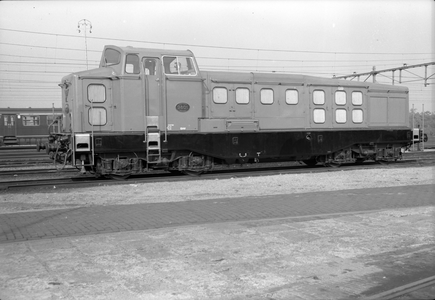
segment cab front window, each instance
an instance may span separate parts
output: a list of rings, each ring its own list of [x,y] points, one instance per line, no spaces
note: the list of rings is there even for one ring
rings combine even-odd
[[[121,53],[115,49],[107,48],[104,53],[104,60],[105,66],[107,66],[116,65],[120,63],[121,57]]]

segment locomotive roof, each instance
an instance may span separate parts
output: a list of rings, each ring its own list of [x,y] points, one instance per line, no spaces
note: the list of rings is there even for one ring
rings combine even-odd
[[[236,81],[240,80],[247,81],[266,82],[281,83],[297,83],[307,85],[320,85],[343,86],[343,87],[350,86],[366,87],[372,89],[392,89],[405,92],[409,90],[407,87],[385,84],[338,79],[322,77],[302,75],[292,74],[268,73],[246,72],[211,71],[205,71],[201,70],[201,66],[198,66],[203,77],[208,76],[226,81]],[[163,55],[175,55],[194,56],[193,52],[189,50],[176,50],[152,48],[145,48],[126,46],[106,45],[103,51],[108,48],[115,49],[122,53],[134,53],[145,56],[159,57]],[[96,68],[95,70],[83,71],[89,74],[91,72],[101,73],[102,71]],[[231,80],[228,80],[228,75],[230,75]],[[74,74],[79,74],[83,72],[77,72]]]
[[[114,45],[105,45],[104,50],[108,48],[117,49],[121,52],[126,53],[136,53],[144,55],[152,56],[171,55],[180,55],[193,56],[193,52],[189,50],[172,50],[168,49],[146,48],[141,48],[128,46],[122,47]]]
[[[408,87],[377,83],[347,80],[322,77],[293,74],[272,73],[238,72],[206,71],[202,71],[203,76],[208,76],[213,80],[229,82],[229,81],[252,81],[260,83],[291,84],[317,85],[340,86],[346,87],[349,86],[355,87],[356,86],[364,88],[365,87],[371,89],[393,89],[397,91],[408,92]],[[231,77],[227,75],[231,74]],[[231,78],[231,80],[227,79]]]

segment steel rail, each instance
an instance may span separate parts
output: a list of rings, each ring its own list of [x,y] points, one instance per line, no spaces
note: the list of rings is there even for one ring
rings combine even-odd
[[[427,162],[416,160],[403,160],[388,164],[381,164],[374,162],[368,162],[361,165],[347,164],[340,167],[325,167],[321,165],[311,167],[303,165],[284,166],[274,167],[253,167],[241,169],[229,169],[215,170],[211,172],[202,174],[199,176],[190,176],[176,174],[165,172],[150,174],[133,175],[125,180],[121,180],[111,179],[103,177],[97,178],[92,175],[84,175],[72,177],[56,178],[19,180],[9,181],[0,181],[0,190],[23,188],[45,187],[56,186],[55,188],[81,186],[96,186],[102,183],[105,185],[113,185],[131,183],[143,183],[166,182],[199,180],[210,180],[231,178],[238,177],[238,178],[277,175],[313,173],[319,173],[371,169],[386,168],[384,167],[395,168],[408,168],[416,165],[421,166],[433,165],[434,161]]]
[[[393,289],[376,294],[362,299],[369,300],[376,300],[380,299],[385,300],[393,299],[398,297],[406,295],[414,291],[416,291],[432,285],[435,285],[435,276],[432,276],[404,285],[397,287]]]

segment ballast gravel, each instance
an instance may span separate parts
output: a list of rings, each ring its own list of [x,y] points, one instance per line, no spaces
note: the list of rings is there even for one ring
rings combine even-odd
[[[340,171],[321,173],[292,174],[237,178],[206,180],[202,179],[180,182],[135,183],[134,180],[124,185],[90,187],[77,189],[56,189],[56,185],[50,190],[39,191],[35,193],[27,192],[20,193],[4,191],[0,192],[0,213],[10,213],[28,211],[102,205],[115,205],[143,203],[156,203],[242,197],[326,191],[398,186],[432,184],[434,183],[435,167],[391,168],[385,168],[379,169]]]

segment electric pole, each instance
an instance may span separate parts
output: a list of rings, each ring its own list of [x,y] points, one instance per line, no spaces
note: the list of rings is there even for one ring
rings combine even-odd
[[[86,61],[86,66],[88,71],[88,63],[87,46],[87,29],[89,26],[89,33],[92,33],[92,25],[90,21],[86,19],[83,19],[78,22],[78,30],[79,34],[81,32],[81,28],[84,27],[84,31],[85,43]]]

